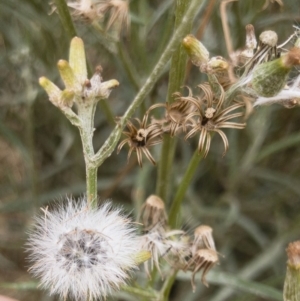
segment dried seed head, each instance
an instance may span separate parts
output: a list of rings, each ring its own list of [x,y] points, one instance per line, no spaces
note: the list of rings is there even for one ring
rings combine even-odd
[[[149,266],[151,271],[155,266],[162,276],[159,262],[162,257],[173,269],[176,265],[176,268],[184,268],[186,264],[185,258],[190,255],[189,241],[185,234],[185,232],[180,230],[175,230],[167,231],[162,227],[158,224],[154,227],[148,232],[140,237],[140,250],[146,250],[151,252],[152,256],[148,263],[146,261],[144,265],[146,273],[149,275]]]
[[[72,14],[76,18],[81,19],[84,21],[91,23],[94,21],[99,20],[103,18],[103,14],[97,9],[96,4],[91,0],[76,0],[74,1],[69,1],[68,0],[67,5],[74,10]]]
[[[158,225],[156,227],[152,228],[149,232],[145,234],[140,237],[139,248],[141,250],[145,250],[150,252],[152,256],[151,257],[148,261],[144,263],[145,272],[146,272],[148,276],[150,276],[149,269],[150,266],[150,271],[154,269],[154,265],[161,274],[160,268],[159,261],[162,256],[167,253],[169,249],[169,245],[166,244],[166,233],[164,229]]]
[[[259,42],[260,40],[261,44],[266,45],[270,47],[275,47],[277,44],[278,40],[278,36],[276,32],[269,30],[261,33],[259,37]]]
[[[147,199],[145,203],[142,207],[140,220],[142,221],[144,228],[145,231],[149,231],[150,229],[159,225],[164,228],[166,225],[167,220],[167,216],[164,203],[162,199],[155,195],[150,195]]]
[[[207,249],[201,249],[197,251],[197,252],[189,261],[185,269],[186,270],[191,270],[192,272],[191,284],[194,292],[196,288],[195,283],[195,276],[198,271],[203,270],[202,274],[201,281],[204,285],[208,287],[208,284],[205,278],[206,274],[208,273],[210,269],[214,267],[214,265],[218,263],[218,255],[216,251],[215,250]]]
[[[209,249],[216,250],[214,240],[212,235],[213,229],[210,227],[206,225],[201,225],[195,229],[194,236],[194,241],[192,247],[192,254],[196,254],[199,249]]]
[[[109,16],[107,19],[106,26],[106,30],[111,30],[109,29],[113,28],[119,33],[124,29],[129,30],[130,25],[129,8],[129,1],[125,0],[98,0],[96,6],[97,4],[97,9],[101,14]]]
[[[28,249],[31,253],[29,257],[33,264],[29,270],[36,276],[40,278],[43,286],[49,289],[51,294],[58,294],[65,299],[69,296],[77,300],[83,300],[105,298],[112,290],[117,289],[124,284],[129,277],[128,272],[136,267],[136,256],[139,252],[137,245],[137,237],[131,222],[127,217],[122,215],[120,209],[112,209],[109,203],[104,204],[101,208],[93,209],[88,206],[85,199],[76,204],[75,200],[69,199],[65,206],[61,206],[55,211],[51,212],[43,208],[44,215],[36,218],[35,228],[29,236]]]
[[[144,116],[142,121],[136,118],[137,126],[132,123],[131,121],[127,121],[126,128],[127,126],[128,131],[124,131],[123,134],[128,137],[119,143],[119,145],[117,149],[118,154],[122,148],[125,144],[129,144],[128,161],[133,151],[137,154],[138,163],[142,168],[142,158],[143,152],[148,160],[154,165],[156,164],[155,160],[151,154],[148,148],[151,146],[158,144],[162,141],[162,137],[163,131],[160,124],[158,123],[147,124],[148,120],[148,116],[149,112],[147,112]]]
[[[200,133],[198,145],[198,151],[203,153],[204,157],[206,157],[209,151],[211,142],[211,136],[210,132],[217,132],[221,137],[223,141],[225,149],[224,155],[230,146],[228,140],[225,134],[221,129],[224,128],[232,128],[241,129],[245,127],[245,123],[230,122],[230,120],[239,117],[244,116],[243,112],[232,113],[232,111],[243,107],[244,103],[238,103],[225,107],[224,104],[225,95],[224,90],[221,85],[219,85],[220,95],[216,96],[208,83],[199,85],[199,86],[205,96],[199,97],[194,97],[190,95],[185,99],[192,103],[196,108],[196,110],[188,115],[185,119],[190,120],[196,117],[198,118],[190,123],[191,130],[186,134],[185,139],[187,139],[199,132]]]

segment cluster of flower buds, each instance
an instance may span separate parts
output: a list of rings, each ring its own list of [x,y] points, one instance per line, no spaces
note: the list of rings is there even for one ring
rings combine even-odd
[[[155,195],[150,195],[141,209],[140,220],[143,226],[143,234],[140,238],[140,249],[151,252],[152,256],[150,260],[144,263],[146,273],[149,275],[155,266],[163,278],[164,275],[160,267],[162,264],[162,260],[170,267],[175,270],[192,271],[192,277],[191,279],[193,290],[195,290],[195,283],[194,279],[197,272],[202,271],[202,283],[208,286],[205,277],[207,273],[214,265],[218,263],[218,256],[212,234],[212,228],[206,225],[202,225],[196,228],[194,232],[194,240],[184,231],[176,229],[169,229],[167,222],[167,217],[163,200]]]
[[[65,89],[62,91],[53,83],[45,77],[41,77],[39,81],[41,86],[44,88],[48,95],[50,100],[55,106],[59,107],[62,111],[66,110],[76,104],[79,110],[84,107],[95,105],[99,100],[108,98],[112,88],[116,87],[120,84],[115,79],[103,82],[101,75],[102,70],[101,65],[97,67],[95,72],[91,79],[88,79],[85,52],[83,42],[79,37],[74,37],[71,42],[69,57],[69,62],[65,60],[59,60],[57,65],[62,79],[65,85]]]
[[[118,81],[114,79],[107,81],[103,81],[101,75],[102,70],[101,66],[98,66],[93,76],[88,80],[88,75],[86,61],[84,46],[82,39],[76,37],[71,40],[69,58],[69,62],[65,60],[60,60],[58,63],[58,68],[62,79],[65,85],[65,89],[63,91],[46,77],[41,77],[39,80],[40,85],[42,86],[48,95],[52,104],[59,108],[70,121],[74,125],[78,127],[83,138],[85,153],[93,154],[93,151],[90,142],[86,143],[92,139],[94,130],[94,116],[97,104],[102,99],[107,99],[111,92],[111,90],[119,85]]]

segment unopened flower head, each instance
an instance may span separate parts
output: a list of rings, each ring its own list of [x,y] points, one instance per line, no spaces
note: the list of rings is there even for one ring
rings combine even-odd
[[[293,66],[300,65],[300,48],[295,47],[291,49],[287,53],[283,55],[279,58],[265,63],[260,64],[255,67],[253,71],[252,82],[252,86],[256,93],[260,96],[267,97],[271,97],[277,95],[285,86],[287,82],[288,75],[291,70]]]
[[[99,100],[108,98],[111,90],[119,85],[118,81],[114,79],[103,82],[101,75],[102,69],[100,66],[97,67],[93,76],[90,80],[87,77],[87,70],[84,46],[82,39],[75,37],[71,41],[69,57],[69,62],[65,60],[59,60],[57,65],[62,79],[65,85],[65,90],[61,91],[57,86],[45,77],[40,77],[40,85],[44,88],[48,95],[51,102],[62,110],[70,109],[70,108],[74,102],[80,107],[94,106]]]
[[[50,212],[43,208],[44,215],[36,218],[36,225],[29,238],[28,247],[32,264],[30,272],[39,278],[42,286],[49,289],[51,294],[57,294],[64,298],[69,296],[77,300],[86,300],[104,298],[112,291],[124,284],[129,275],[129,271],[135,268],[137,263],[135,258],[138,253],[136,234],[131,222],[127,217],[123,216],[120,209],[112,209],[111,203],[106,203],[99,208],[93,209],[89,207],[84,199],[77,203],[70,198],[65,205],[61,205],[54,211]]]
[[[204,63],[204,65],[208,62],[209,58],[209,53],[208,51],[203,44],[192,35],[188,35],[183,39],[182,44],[190,57],[193,64],[199,67],[201,67]]]

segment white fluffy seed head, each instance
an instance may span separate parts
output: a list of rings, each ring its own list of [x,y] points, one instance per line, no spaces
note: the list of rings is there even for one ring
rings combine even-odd
[[[56,211],[50,212],[47,209],[43,210],[44,214],[36,218],[35,227],[30,234],[28,244],[29,257],[32,263],[30,270],[31,273],[41,279],[41,285],[49,289],[51,294],[58,294],[63,298],[69,296],[77,300],[99,299],[104,298],[113,290],[123,285],[129,276],[128,272],[135,268],[136,264],[134,259],[138,251],[137,244],[137,236],[130,220],[122,214],[120,209],[112,209],[111,203],[106,203],[99,208],[93,209],[88,206],[84,198],[77,203],[71,199],[64,205],[60,205]]]

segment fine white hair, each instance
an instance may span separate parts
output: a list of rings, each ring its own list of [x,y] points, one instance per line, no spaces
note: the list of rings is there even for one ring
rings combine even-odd
[[[88,206],[85,198],[78,201],[69,198],[65,204],[59,205],[57,209],[51,212],[43,208],[43,215],[36,217],[35,228],[31,231],[27,245],[30,253],[29,257],[32,263],[30,272],[40,278],[42,286],[49,289],[51,294],[58,294],[65,299],[69,296],[77,300],[87,300],[104,298],[115,289],[124,284],[129,276],[128,272],[136,267],[135,256],[137,252],[137,238],[135,230],[129,218],[123,215],[120,208],[114,209],[109,201],[97,209]]]

